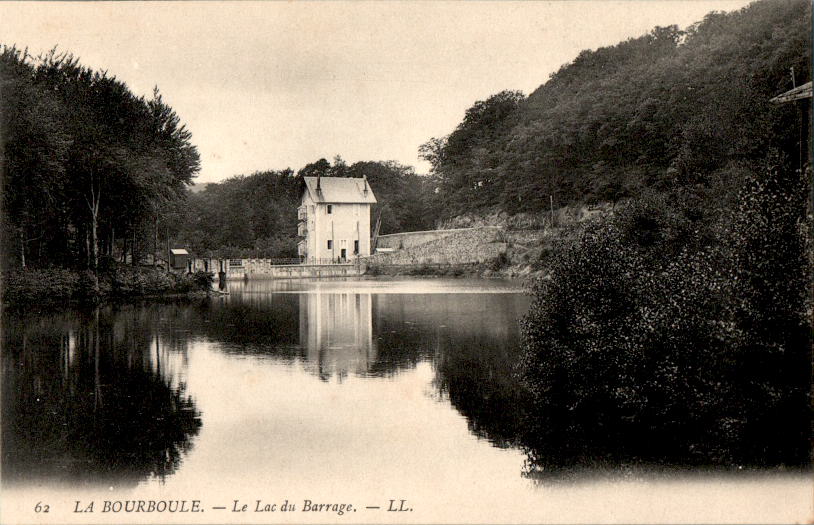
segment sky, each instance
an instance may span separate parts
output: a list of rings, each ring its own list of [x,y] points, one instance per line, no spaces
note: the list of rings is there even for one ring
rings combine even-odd
[[[323,157],[331,160],[338,154],[348,163],[364,160],[393,160],[426,172],[429,166],[417,157],[420,144],[453,131],[469,106],[504,89],[519,90],[529,94],[584,49],[594,49],[644,34],[657,25],[687,26],[711,11],[731,11],[749,4],[743,0],[601,1],[450,2],[416,1],[300,2],[58,2],[0,2],[0,43],[27,47],[34,56],[55,47],[79,57],[83,65],[106,71],[127,83],[134,93],[149,95],[156,85],[190,131],[202,158],[197,183],[216,182],[235,175],[290,167],[296,170]]]

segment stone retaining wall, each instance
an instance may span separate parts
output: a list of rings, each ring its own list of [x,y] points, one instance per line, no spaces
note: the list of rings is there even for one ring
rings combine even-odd
[[[390,253],[378,253],[366,259],[372,264],[392,264],[396,265],[411,264],[466,264],[487,262],[494,259],[506,251],[507,245],[503,240],[501,228],[474,228],[458,230],[445,230],[450,233],[421,244]]]
[[[475,230],[490,230],[499,229],[499,227],[482,227],[480,228],[466,228],[454,229],[434,230],[411,232],[398,233],[379,236],[377,242],[377,248],[383,248],[397,250],[411,248],[455,234]]]

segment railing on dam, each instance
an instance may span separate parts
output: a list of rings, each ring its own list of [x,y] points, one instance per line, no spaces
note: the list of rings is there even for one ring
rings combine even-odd
[[[364,274],[368,266],[362,259],[348,260],[325,258],[311,258],[307,260],[296,258],[251,258],[239,259],[190,259],[189,271],[207,271],[218,277],[223,272],[225,279],[282,278],[309,278],[355,276]]]

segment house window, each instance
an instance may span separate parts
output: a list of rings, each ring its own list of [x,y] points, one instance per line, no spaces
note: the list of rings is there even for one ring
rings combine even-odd
[[[359,240],[354,240],[354,255],[358,255],[359,253]]]
[[[329,204],[327,206],[327,212],[328,214],[332,214],[332,206],[333,205]]]
[[[327,249],[332,249],[333,245],[333,241],[331,240],[327,240]]]

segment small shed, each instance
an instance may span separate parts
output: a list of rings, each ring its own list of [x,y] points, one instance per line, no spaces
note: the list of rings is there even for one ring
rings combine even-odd
[[[180,248],[170,249],[170,266],[174,269],[184,269],[188,266],[189,254],[185,249]]]

